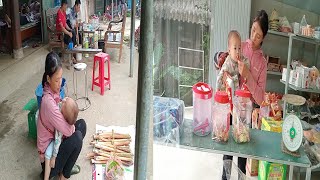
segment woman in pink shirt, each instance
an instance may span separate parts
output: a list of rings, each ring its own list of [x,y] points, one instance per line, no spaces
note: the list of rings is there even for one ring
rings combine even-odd
[[[241,79],[245,78],[247,80],[246,84],[249,90],[252,95],[253,100],[257,105],[261,105],[264,98],[266,82],[267,70],[267,62],[264,57],[263,52],[261,48],[262,43],[268,31],[268,17],[267,13],[263,10],[257,12],[257,14],[253,21],[252,27],[251,28],[250,39],[242,43],[242,50],[243,56],[249,59],[250,63],[250,69],[243,62],[239,62],[238,65],[239,72],[241,76]],[[242,172],[246,173],[246,158],[242,158],[238,157],[238,166]],[[232,156],[224,155],[223,160],[232,159]],[[222,179],[226,179],[225,171],[223,171]]]
[[[62,142],[60,146],[58,154],[56,158],[55,166],[51,168],[50,178],[54,177],[59,175],[60,179],[65,179],[70,177],[72,173],[76,173],[80,171],[80,167],[74,165],[80,153],[82,148],[83,140],[86,134],[86,124],[83,119],[77,120],[74,126],[67,123],[59,109],[58,104],[61,100],[59,95],[62,79],[62,72],[63,74],[62,65],[59,56],[53,52],[50,52],[46,58],[45,67],[45,71],[43,75],[42,83],[43,87],[43,95],[40,107],[38,120],[37,127],[37,146],[43,171],[44,173],[44,153],[49,144],[54,138],[54,133],[55,129],[61,132],[65,137]]]

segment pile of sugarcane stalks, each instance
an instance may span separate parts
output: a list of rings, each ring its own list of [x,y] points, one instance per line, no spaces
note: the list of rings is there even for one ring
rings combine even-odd
[[[93,135],[93,140],[90,144],[94,147],[93,152],[87,154],[87,158],[91,160],[91,163],[96,164],[106,164],[108,160],[112,158],[113,157],[115,157],[121,161],[122,165],[127,166],[129,166],[133,165],[133,155],[130,148],[131,137],[129,134],[125,134],[115,133],[112,129],[112,132],[106,132],[98,133]]]

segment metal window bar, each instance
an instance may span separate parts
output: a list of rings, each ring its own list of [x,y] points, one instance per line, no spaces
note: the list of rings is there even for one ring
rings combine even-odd
[[[156,72],[154,72],[154,66],[156,65],[154,60],[154,56],[153,58],[153,78],[159,77],[158,78],[158,80],[153,79],[153,82],[154,84],[157,83],[157,86],[154,85],[154,94],[159,96],[163,96],[164,94],[164,89],[162,81],[163,75],[163,68],[160,64],[158,67],[158,71]],[[158,76],[155,75],[158,74]],[[159,88],[156,88],[157,87]]]
[[[202,50],[193,49],[189,48],[178,47],[178,95],[179,99],[181,98],[180,95],[180,87],[190,87],[190,88],[194,85],[186,85],[180,84],[180,69],[186,69],[197,70],[202,71],[202,80],[204,83],[204,51]],[[202,68],[198,68],[185,66],[181,66],[180,59],[180,50],[191,51],[195,52],[199,52],[202,53]]]

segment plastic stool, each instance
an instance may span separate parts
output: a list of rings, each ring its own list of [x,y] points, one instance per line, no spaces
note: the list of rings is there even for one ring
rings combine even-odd
[[[110,72],[110,55],[102,52],[99,53],[95,54],[94,59],[93,71],[92,80],[92,92],[93,90],[95,85],[99,87],[100,87],[101,95],[104,95],[104,90],[105,86],[108,86],[110,91],[111,87],[111,83]],[[104,75],[104,64],[105,60],[107,62],[108,70],[108,75],[106,78]],[[99,72],[97,77],[95,77],[95,75],[96,63],[99,63]]]
[[[85,101],[85,107],[81,108],[78,109],[81,111],[83,111],[89,108],[91,104],[91,103],[88,97],[87,80],[87,65],[84,63],[78,63],[74,65],[73,80],[74,89],[75,101],[77,101],[81,99],[84,99]],[[85,95],[82,97],[77,98],[77,77],[75,73],[78,71],[84,71],[85,77]]]

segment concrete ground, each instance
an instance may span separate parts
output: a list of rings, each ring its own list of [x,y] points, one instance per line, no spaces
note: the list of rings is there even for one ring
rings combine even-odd
[[[84,60],[88,65],[88,83],[87,87],[90,99],[92,103],[91,107],[87,110],[79,113],[79,118],[85,119],[88,127],[87,134],[84,140],[83,149],[77,162],[81,167],[81,173],[72,177],[71,179],[91,179],[91,166],[88,160],[85,159],[85,155],[93,149],[89,145],[92,135],[95,131],[95,125],[98,124],[106,126],[112,125],[121,126],[135,125],[136,109],[137,79],[138,54],[135,52],[135,59],[134,74],[133,78],[128,78],[129,66],[128,58],[129,56],[129,47],[124,48],[123,62],[119,64],[117,61],[118,53],[110,52],[112,60],[111,63],[111,80],[112,86],[111,90],[106,90],[103,97],[97,87],[92,91],[90,90],[91,86],[92,68],[93,64],[92,57]],[[23,107],[31,98],[35,98],[34,92],[38,84],[41,82],[43,71],[35,74],[20,87],[20,89],[14,92],[3,101],[0,106],[0,123],[2,127],[0,132],[0,160],[2,164],[0,171],[1,179],[39,179],[40,170],[41,170],[36,149],[36,142],[27,137],[28,130],[27,117],[27,112],[23,111]],[[69,96],[73,91],[72,78],[73,70],[68,70],[64,67],[63,75],[67,80]],[[84,75],[78,72],[78,90],[84,89],[84,79],[79,77]],[[44,57],[48,52],[45,50],[37,52],[39,57]]]
[[[0,179],[39,179],[41,168],[36,147],[36,141],[27,137],[28,133],[27,112],[23,110],[24,105],[32,98],[36,98],[35,93],[36,86],[41,82],[44,69],[44,64],[45,58],[48,53],[47,47],[43,46],[23,59],[10,61],[11,57],[1,56],[0,61],[3,68],[0,70],[0,94],[2,94],[0,102],[0,157],[1,165],[0,172],[1,176]],[[91,107],[85,111],[79,113],[79,118],[85,119],[87,126],[87,134],[85,138],[82,150],[77,162],[81,167],[81,172],[70,179],[91,179],[92,169],[90,162],[85,158],[86,154],[92,151],[92,147],[89,144],[91,140],[91,136],[95,131],[95,125],[98,124],[105,126],[115,125],[116,126],[124,126],[135,125],[136,113],[138,54],[137,49],[134,50],[134,69],[132,78],[129,77],[129,64],[130,54],[129,47],[125,45],[123,49],[122,62],[118,63],[119,50],[106,50],[111,56],[111,90],[106,89],[104,96],[100,95],[98,87],[91,91],[93,57],[85,58],[82,61],[88,64],[87,73],[88,83],[86,88],[84,84],[84,73],[77,73],[78,81],[78,89],[80,94],[84,94],[84,89],[88,90]],[[66,70],[67,63],[63,63],[63,76],[67,81],[67,92],[72,98],[73,94],[73,70]],[[129,24],[126,29],[131,27]],[[83,105],[80,101],[79,106]],[[148,166],[151,166],[151,161]]]

